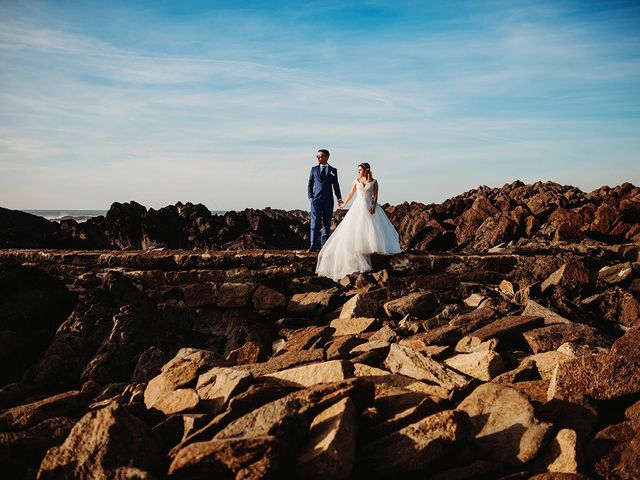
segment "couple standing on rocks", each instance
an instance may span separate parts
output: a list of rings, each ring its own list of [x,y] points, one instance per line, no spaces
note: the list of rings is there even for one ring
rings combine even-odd
[[[325,149],[319,149],[316,156],[318,165],[311,168],[308,183],[308,194],[311,204],[310,251],[319,251],[316,273],[337,281],[346,275],[356,272],[363,272],[371,270],[370,255],[374,253],[389,255],[401,253],[398,234],[381,207],[377,202],[379,189],[378,180],[374,180],[369,163],[358,164],[358,175],[354,180],[347,198],[343,201],[341,196],[337,169],[328,164],[330,153]],[[335,194],[339,207],[344,209],[353,197],[353,203],[342,221],[329,238],[334,205],[333,194]]]

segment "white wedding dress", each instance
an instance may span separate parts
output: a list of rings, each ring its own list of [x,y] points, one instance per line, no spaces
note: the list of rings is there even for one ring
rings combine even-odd
[[[372,204],[373,183],[364,184],[356,180],[356,194],[352,205],[341,222],[330,236],[319,253],[316,270],[316,274],[338,281],[346,275],[356,272],[365,272],[371,270],[370,254],[375,253],[387,255],[401,253],[398,234],[382,208],[377,203],[374,215],[369,212]]]

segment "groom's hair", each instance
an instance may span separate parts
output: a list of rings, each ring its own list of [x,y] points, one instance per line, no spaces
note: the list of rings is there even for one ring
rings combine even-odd
[[[319,149],[318,152],[320,152],[324,154],[328,157],[330,156],[330,152],[326,149]]]

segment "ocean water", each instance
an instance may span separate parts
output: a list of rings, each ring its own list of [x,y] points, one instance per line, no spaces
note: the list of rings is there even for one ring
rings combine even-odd
[[[35,215],[41,216],[51,221],[58,221],[70,219],[76,220],[78,222],[83,222],[90,218],[106,214],[107,210],[23,210],[26,212]],[[211,211],[212,215],[224,215],[227,211]]]

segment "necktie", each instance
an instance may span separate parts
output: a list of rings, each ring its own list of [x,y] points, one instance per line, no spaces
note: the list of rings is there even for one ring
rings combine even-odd
[[[323,166],[321,168],[321,180],[323,180],[323,182],[326,178],[326,168],[327,167]]]

